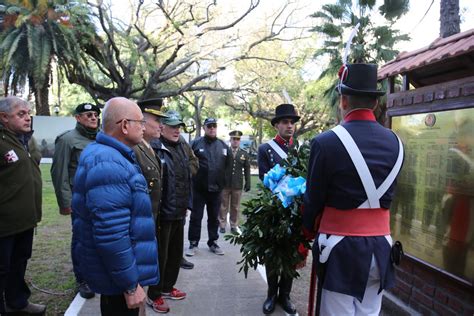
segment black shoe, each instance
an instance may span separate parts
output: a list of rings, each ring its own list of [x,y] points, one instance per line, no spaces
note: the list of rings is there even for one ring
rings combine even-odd
[[[194,264],[188,261],[183,257],[182,258],[180,263],[180,267],[184,269],[192,269],[194,268]]]
[[[294,305],[291,301],[289,295],[280,295],[278,300],[280,305],[287,314],[296,314],[296,309]]]
[[[89,287],[85,282],[81,282],[78,287],[79,293],[82,298],[89,299],[94,297],[95,295],[95,294]]]
[[[274,312],[275,308],[276,299],[276,295],[272,295],[274,296],[268,296],[263,305],[263,313],[266,314],[270,314]]]
[[[224,228],[220,228],[219,231],[221,234],[225,234],[226,233],[226,229]]]

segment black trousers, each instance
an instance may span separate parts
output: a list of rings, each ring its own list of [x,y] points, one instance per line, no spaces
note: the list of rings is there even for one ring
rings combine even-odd
[[[184,231],[183,220],[165,221],[161,219],[158,240],[159,252],[159,259],[160,281],[157,285],[152,285],[148,287],[147,295],[150,299],[155,300],[161,296],[162,292],[169,293],[176,283],[179,274],[182,255],[183,251]]]
[[[128,309],[125,299],[124,294],[116,295],[105,295],[101,294],[100,303],[101,315],[106,316],[139,316],[139,308],[133,309]]]
[[[77,283],[79,284],[83,282],[83,280],[80,274],[79,269],[79,262],[76,257],[75,254],[74,250],[77,244],[77,241],[74,234],[72,234],[71,243],[71,258],[73,266],[73,271],[75,276],[76,282]],[[69,216],[71,216],[71,225],[74,219],[74,215],[73,213]]]
[[[204,206],[207,206],[207,213],[208,217],[207,226],[209,239],[207,243],[209,247],[219,238],[218,231],[219,224],[218,217],[221,201],[221,191],[217,192],[202,191],[194,190],[193,193],[193,208],[190,219],[188,234],[188,239],[190,243],[197,246],[200,240],[201,234],[201,224],[204,210]]]
[[[27,261],[31,258],[34,227],[25,231],[10,236],[0,237],[0,314],[4,314],[6,305],[13,309],[21,309],[27,306],[31,293],[24,279],[27,266]]]

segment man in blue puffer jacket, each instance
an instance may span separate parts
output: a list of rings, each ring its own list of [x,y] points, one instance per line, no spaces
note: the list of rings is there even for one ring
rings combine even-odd
[[[142,287],[155,284],[159,282],[157,243],[155,237],[155,228],[150,200],[147,190],[147,184],[136,161],[132,147],[142,141],[145,122],[141,111],[135,103],[125,98],[112,98],[107,102],[103,112],[103,132],[98,133],[96,140],[85,148],[81,156],[75,177],[72,206],[73,212],[73,237],[77,242],[73,252],[78,259],[80,273],[93,291],[101,294],[101,315],[139,315],[139,307],[143,306],[146,296]]]

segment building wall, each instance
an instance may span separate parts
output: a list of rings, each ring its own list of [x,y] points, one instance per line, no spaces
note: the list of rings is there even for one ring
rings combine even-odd
[[[397,270],[397,285],[390,292],[396,296],[409,306],[424,315],[463,315],[470,316],[474,315],[474,292],[472,287],[454,278],[432,268],[425,264],[416,261],[406,256]]]
[[[474,315],[474,285],[467,281],[462,280],[435,267],[407,255],[397,269],[397,285],[390,292],[410,307],[424,315]],[[392,116],[465,108],[474,108],[474,76],[408,91],[403,91],[387,95],[387,115]]]

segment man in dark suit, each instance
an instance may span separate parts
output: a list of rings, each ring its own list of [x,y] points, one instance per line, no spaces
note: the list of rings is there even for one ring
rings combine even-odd
[[[378,315],[381,309],[382,291],[394,285],[394,270],[390,256],[392,245],[389,209],[394,193],[396,179],[403,160],[403,147],[399,139],[391,130],[384,127],[376,121],[373,111],[377,104],[377,97],[385,93],[377,89],[377,66],[372,64],[346,64],[340,70],[340,80],[337,88],[340,95],[340,107],[344,120],[340,125],[315,137],[312,142],[308,168],[307,185],[304,201],[303,223],[305,232],[317,233],[313,248],[313,263],[317,262],[318,282],[318,291],[321,290],[319,311],[321,315]]]
[[[290,147],[294,145],[293,135],[295,131],[295,123],[301,118],[297,114],[293,104],[281,104],[275,108],[275,116],[271,121],[271,123],[277,131],[275,138],[259,146],[258,151],[258,158],[259,178],[263,181],[264,175],[277,164],[281,163],[286,158]],[[282,307],[288,314],[292,314],[296,313],[296,309],[290,298],[290,294],[292,287],[292,279],[280,274],[278,267],[273,267],[265,264],[265,267],[268,287],[267,298],[263,305],[263,313],[268,314],[274,312],[277,295],[279,296],[279,301]]]
[[[230,220],[231,232],[235,234],[239,233],[238,227],[240,203],[243,187],[246,193],[250,190],[250,165],[248,153],[244,150],[240,148],[240,140],[243,133],[236,130],[229,133],[231,149],[231,163],[226,166],[224,188],[222,192],[222,201],[219,216],[220,233],[224,233],[226,232],[225,228],[227,223],[227,218],[229,203],[230,201]],[[244,184],[244,178],[245,180],[245,187]]]

